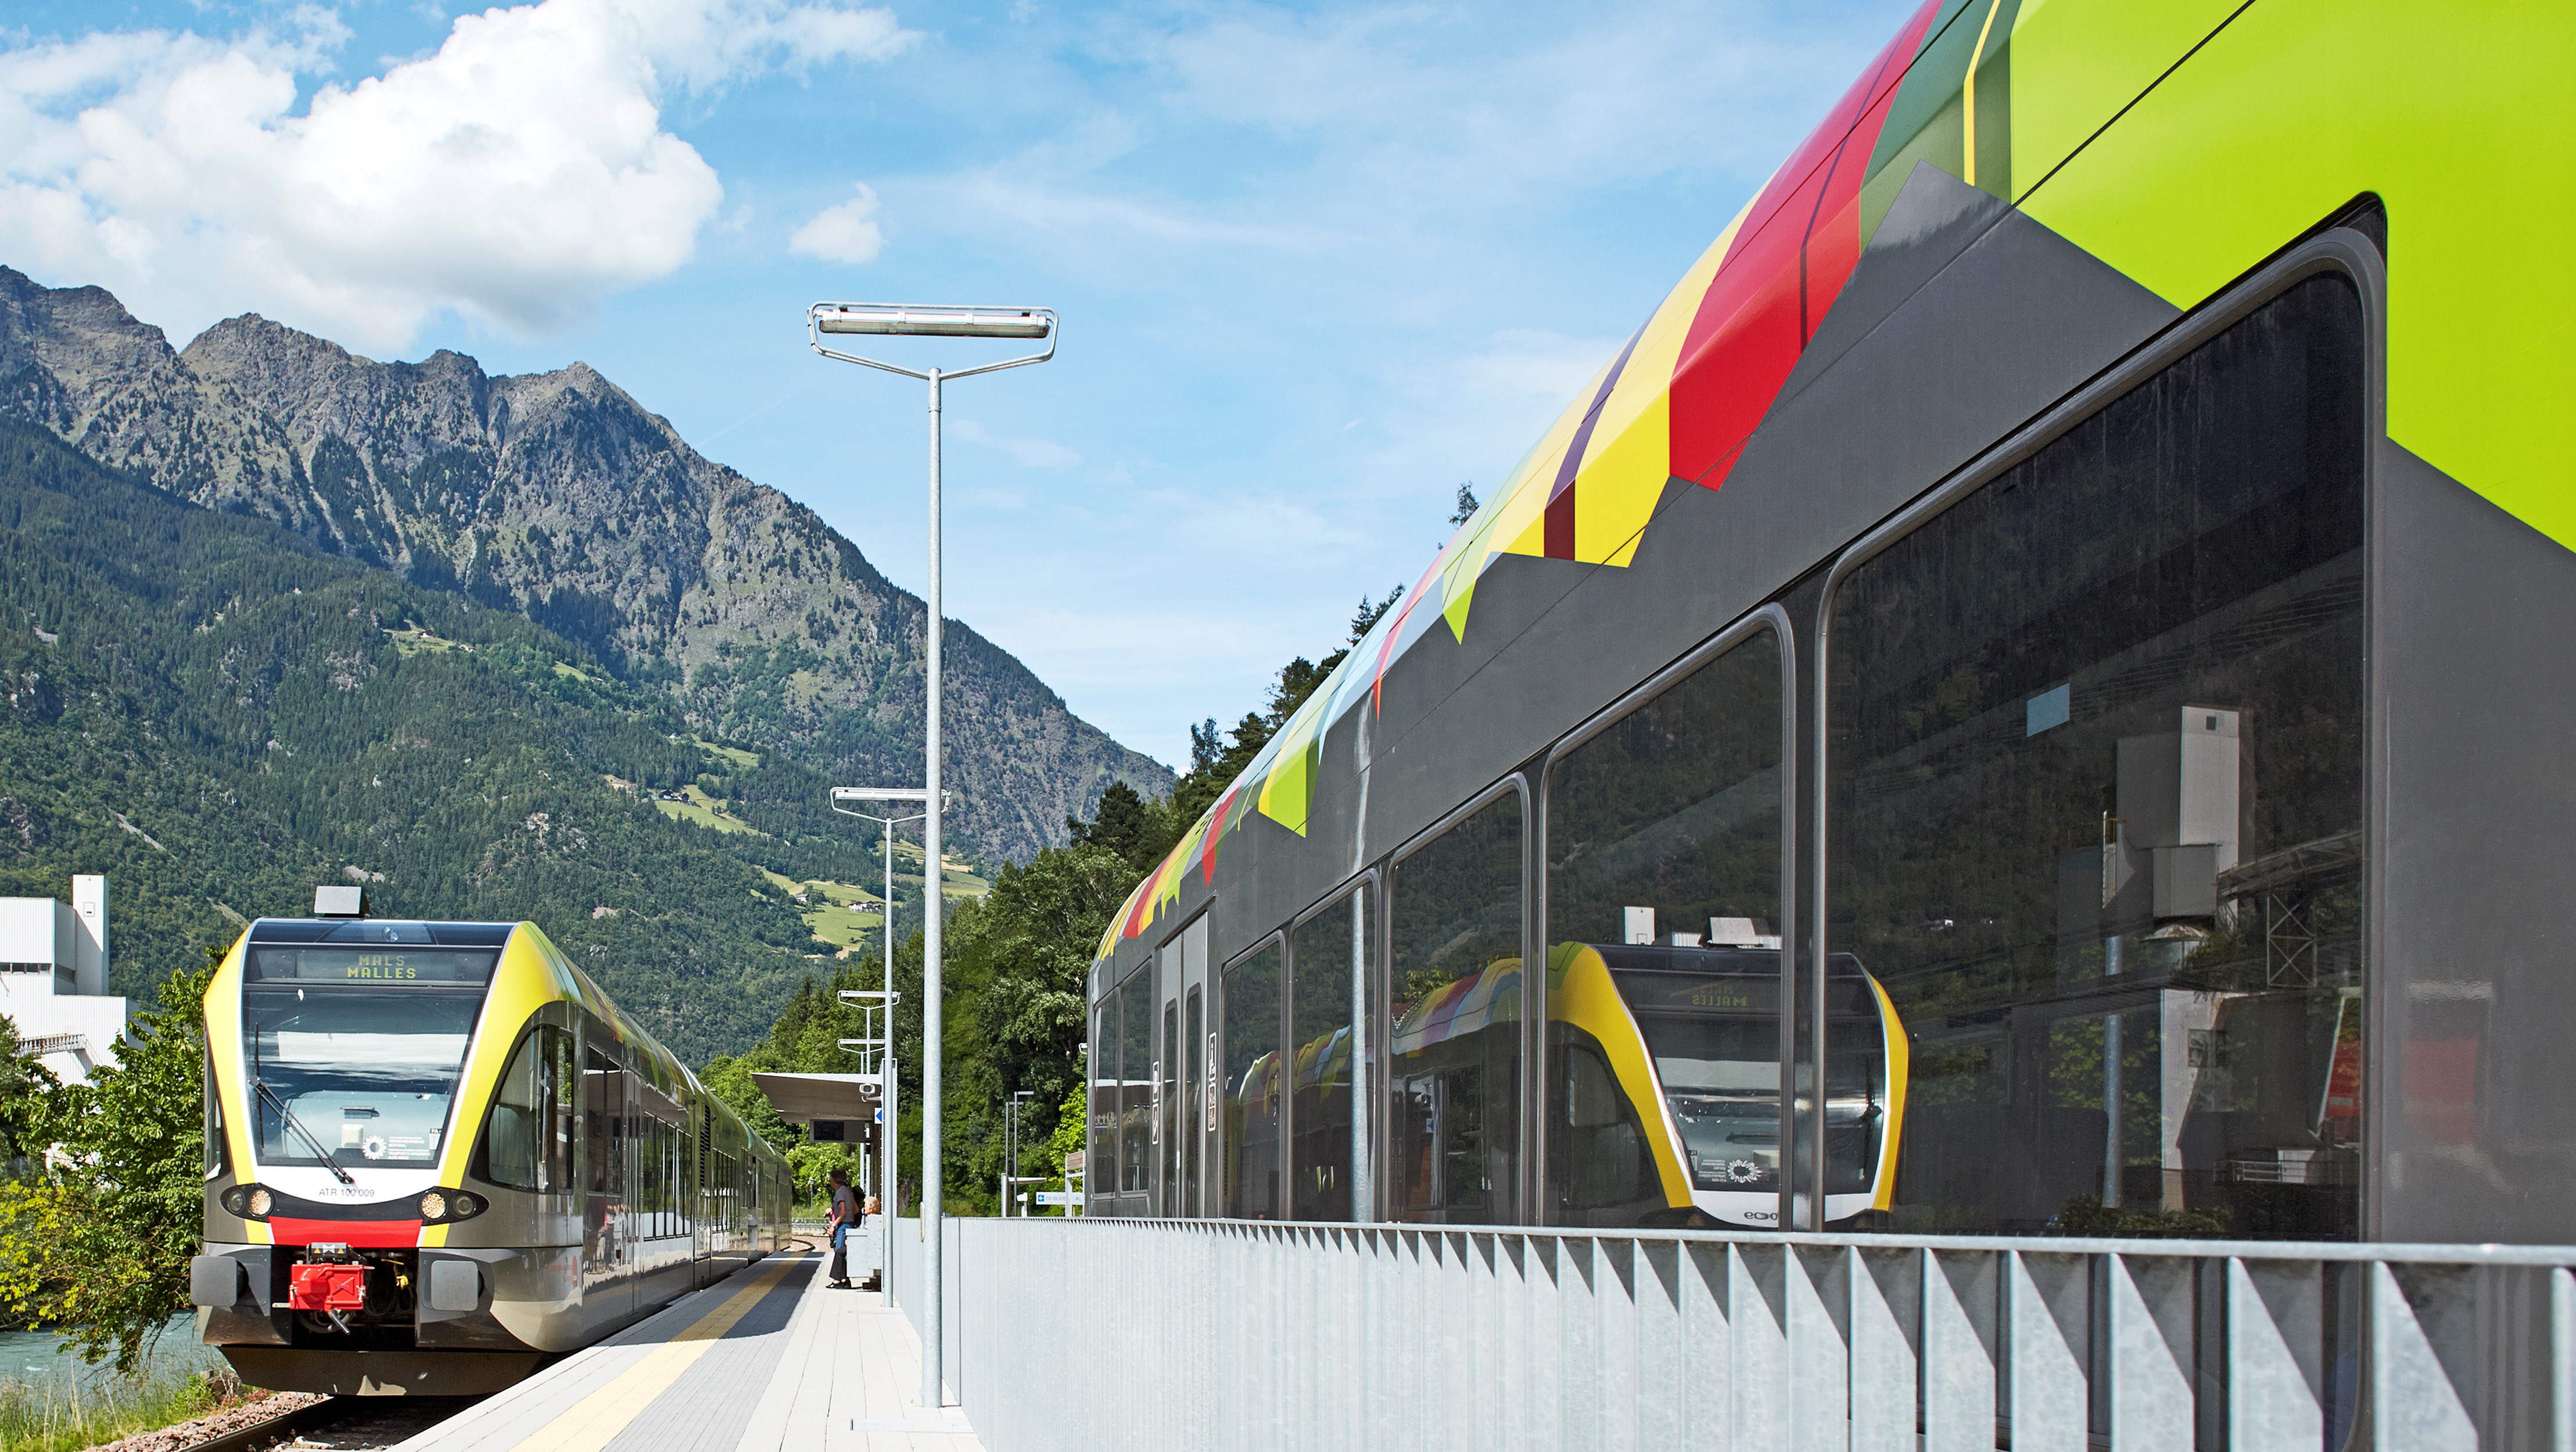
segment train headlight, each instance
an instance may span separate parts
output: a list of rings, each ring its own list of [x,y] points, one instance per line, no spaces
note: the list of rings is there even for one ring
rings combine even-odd
[[[479,1196],[463,1191],[431,1190],[420,1195],[418,1206],[423,1219],[432,1222],[454,1222],[472,1218],[486,1210],[487,1204]]]
[[[219,1197],[219,1203],[226,1212],[247,1219],[265,1219],[273,1209],[274,1201],[271,1192],[259,1186],[234,1186],[223,1191]]]

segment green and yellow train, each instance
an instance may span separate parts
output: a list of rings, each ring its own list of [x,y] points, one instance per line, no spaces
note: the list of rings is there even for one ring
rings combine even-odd
[[[223,961],[207,992],[205,1245],[190,1274],[202,1332],[254,1386],[332,1393],[476,1394],[498,1389],[781,1247],[791,1224],[785,1163],[531,924],[322,919],[255,921]]]

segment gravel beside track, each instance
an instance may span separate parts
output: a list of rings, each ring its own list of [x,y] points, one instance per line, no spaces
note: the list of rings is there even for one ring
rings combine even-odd
[[[277,1393],[251,1403],[105,1445],[92,1452],[339,1452],[343,1449],[388,1449],[474,1404],[479,1398],[325,1397],[313,1393]]]

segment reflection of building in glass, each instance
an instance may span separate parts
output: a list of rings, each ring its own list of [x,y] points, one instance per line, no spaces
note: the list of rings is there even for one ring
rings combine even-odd
[[[114,1062],[128,1022],[127,1001],[108,993],[109,946],[106,878],[84,874],[73,878],[73,902],[68,905],[51,898],[0,898],[0,1008],[17,1028],[16,1053],[38,1058],[62,1080],[85,1081],[92,1068]]]

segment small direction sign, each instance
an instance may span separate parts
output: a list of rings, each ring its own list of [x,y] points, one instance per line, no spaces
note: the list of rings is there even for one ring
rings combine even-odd
[[[1087,1156],[1085,1151],[1075,1150],[1065,1155],[1064,1164],[1067,1171],[1074,1174],[1085,1174]]]
[[[1059,1206],[1077,1203],[1079,1197],[1074,1194],[1062,1191],[1038,1191],[1036,1195],[1036,1203],[1040,1205],[1050,1205]]]

